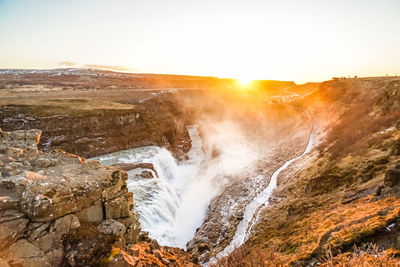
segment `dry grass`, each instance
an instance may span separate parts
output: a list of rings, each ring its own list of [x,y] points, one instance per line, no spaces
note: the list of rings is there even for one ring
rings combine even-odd
[[[114,258],[121,257],[122,255],[123,261],[128,264],[123,265],[125,266],[127,265],[132,266],[146,266],[165,267],[169,266],[182,267],[195,267],[200,266],[192,262],[192,259],[189,254],[178,248],[173,248],[161,247],[158,249],[152,249],[149,243],[145,242],[140,242],[125,250],[118,248],[114,248],[109,258],[105,260],[104,265],[108,267],[108,263],[112,262]],[[121,262],[118,264],[122,264]]]
[[[337,123],[333,125],[334,119],[331,123],[326,141],[319,148],[319,153],[315,153],[317,158],[308,165],[296,172],[278,189],[279,199],[275,205],[271,206],[262,213],[261,218],[263,218],[255,228],[255,234],[247,241],[250,246],[260,246],[265,249],[275,249],[281,258],[287,263],[305,262],[313,258],[323,256],[329,248],[335,253],[349,249],[356,243],[368,242],[371,238],[384,230],[386,226],[400,216],[400,198],[395,195],[384,195],[377,197],[375,191],[383,182],[385,171],[399,160],[395,155],[400,151],[399,141],[400,137],[399,125],[400,109],[385,109],[386,104],[382,104],[381,97],[387,89],[382,82],[378,88],[375,83],[352,81],[340,86],[332,82],[323,85],[318,97],[318,108],[326,108],[328,116],[331,113],[338,116]],[[315,117],[317,123],[323,124],[325,117]],[[393,130],[378,133],[394,125]]]
[[[332,126],[324,143],[319,146],[320,152],[329,152],[332,159],[351,153],[362,153],[372,145],[377,142],[382,141],[373,134],[397,124],[400,119],[400,109],[398,107],[399,90],[400,80],[390,82],[384,79],[361,79],[357,80],[332,81],[323,83],[321,86],[320,93],[326,105],[334,109],[340,117],[336,125]]]
[[[400,133],[399,129],[400,109],[385,107],[391,106],[381,99],[388,89],[384,81],[372,79],[324,83],[320,92],[306,99],[309,110],[315,105],[315,121],[323,126],[327,119],[330,124],[327,139],[319,148],[319,154],[317,159],[295,173],[278,189],[279,195],[277,202],[262,212],[261,219],[247,243],[252,249],[240,248],[228,257],[219,261],[215,266],[285,266],[293,264],[302,264],[318,258],[331,252],[331,257],[325,260],[324,266],[398,266],[399,260],[388,252],[375,253],[358,251],[335,255],[341,251],[349,251],[353,245],[367,242],[375,236],[387,234],[384,229],[400,216],[400,198],[395,195],[376,196],[376,188],[383,183],[384,174],[386,170],[397,162],[400,147]],[[320,108],[326,110],[325,116],[318,116]],[[380,132],[393,126],[393,130]],[[272,257],[268,251],[274,251]],[[263,248],[259,253],[257,247]]]
[[[347,169],[357,170],[354,175],[354,180],[349,191],[349,184],[345,184],[340,187],[336,187],[335,182],[340,182],[337,179],[326,185],[329,190],[324,190],[325,183],[317,183],[317,187],[322,190],[317,194],[312,195],[303,191],[310,178],[319,175],[321,166],[314,166],[299,173],[297,180],[291,180],[296,190],[285,191],[285,200],[271,207],[260,216],[267,219],[260,222],[255,229],[257,233],[252,236],[249,241],[252,246],[262,245],[266,249],[275,248],[286,262],[295,262],[299,260],[306,260],[316,255],[324,255],[329,247],[336,252],[357,242],[363,241],[383,229],[395,219],[399,217],[400,207],[400,198],[395,196],[375,197],[372,188],[383,181],[384,169],[377,171],[380,167],[391,163],[385,162],[380,165],[381,158],[387,159],[385,152],[372,151],[374,155],[367,154],[362,156],[344,158],[342,162],[336,162],[339,176],[343,175],[343,179],[349,179]],[[363,181],[361,177],[357,178],[359,174],[367,174],[368,165],[375,167],[371,171],[374,176],[367,181]]]
[[[19,107],[23,110],[27,110],[29,115],[53,116],[59,114],[77,115],[81,115],[87,113],[92,113],[98,111],[108,110],[119,111],[129,111],[134,110],[139,108],[134,105],[122,104],[114,102],[91,99],[76,99],[66,99],[44,100],[32,99],[34,100],[26,100],[8,101],[7,103],[3,103],[6,101],[0,101],[0,106],[2,105],[15,106]]]
[[[323,262],[320,266],[325,267],[331,267],[335,266],[342,267],[351,267],[355,266],[364,267],[373,267],[380,266],[378,267],[400,266],[400,259],[395,257],[398,253],[398,251],[391,250],[381,251],[379,249],[376,245],[370,244],[366,250],[362,250],[356,247],[355,246],[352,253],[347,252],[333,257],[332,251],[328,251],[326,256],[322,258]]]
[[[290,262],[311,257],[310,255],[324,253],[329,246],[337,252],[344,246],[362,240],[362,238],[372,234],[387,226],[388,222],[399,216],[400,199],[392,198],[371,202],[369,197],[354,202],[349,205],[342,205],[339,203],[333,203],[324,207],[324,208],[303,217],[299,216],[281,221],[281,223],[269,230],[269,240],[265,241],[268,248],[272,245],[278,249],[282,253],[285,260]],[[364,221],[364,218],[371,218]]]
[[[332,158],[336,158],[340,156],[355,152],[359,153],[361,152],[377,141],[376,138],[371,142],[370,138],[373,138],[373,133],[386,129],[400,120],[400,110],[396,110],[383,114],[368,115],[372,105],[373,105],[372,101],[362,101],[354,105],[343,114],[341,120],[329,133],[325,142],[320,147],[321,152],[326,147],[330,146],[327,151],[330,153]]]
[[[399,255],[399,251],[393,250],[387,250],[383,251],[373,244],[369,244],[368,248],[364,250],[357,247],[354,247],[352,252],[341,253],[335,256],[334,255],[331,250],[328,250],[325,256],[318,260],[318,266],[327,267],[331,267],[335,266],[340,267],[389,267],[400,266],[400,259],[396,257]],[[278,253],[273,250],[262,250],[260,247],[250,248],[243,246],[234,251],[228,256],[219,260],[214,264],[210,265],[210,267],[275,267],[294,266],[283,259]]]

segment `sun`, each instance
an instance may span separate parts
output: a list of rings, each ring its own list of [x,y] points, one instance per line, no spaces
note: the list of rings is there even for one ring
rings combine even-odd
[[[248,87],[251,83],[252,83],[253,79],[246,77],[242,77],[244,78],[240,78],[236,79],[239,85],[244,88]]]

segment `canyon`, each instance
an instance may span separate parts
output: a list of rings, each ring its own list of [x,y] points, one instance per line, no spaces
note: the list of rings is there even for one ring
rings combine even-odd
[[[102,264],[106,266],[213,266],[310,266],[324,264],[326,254],[338,261],[356,245],[366,252],[370,243],[377,244],[384,255],[395,259],[400,245],[396,237],[399,230],[400,192],[399,158],[400,152],[400,78],[390,77],[335,79],[321,83],[298,85],[289,81],[255,81],[245,87],[232,79],[190,76],[119,73],[89,69],[58,69],[54,70],[0,70],[1,175],[0,180],[0,262],[12,266],[85,266]]]

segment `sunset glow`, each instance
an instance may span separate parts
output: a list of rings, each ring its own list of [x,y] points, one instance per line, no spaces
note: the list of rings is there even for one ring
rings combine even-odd
[[[177,1],[121,1],[90,0],[79,2],[79,9],[74,1],[42,1],[4,0],[0,3],[0,68],[32,68],[89,67],[128,72],[182,74],[236,78],[243,80],[258,79],[291,80],[300,82],[325,80],[335,76],[368,76],[400,74],[400,35],[396,33],[400,24],[400,2],[395,0],[373,1],[316,0],[298,1],[291,0],[277,1],[261,1],[257,0],[241,1]]]
[[[248,87],[251,83],[253,80],[254,79],[246,78],[241,78],[237,79],[237,80],[239,84],[242,88],[248,88]]]

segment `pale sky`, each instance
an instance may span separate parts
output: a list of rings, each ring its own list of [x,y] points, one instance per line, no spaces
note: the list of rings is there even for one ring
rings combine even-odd
[[[243,1],[227,0],[129,0],[0,0],[0,68],[47,68],[95,66],[119,66],[115,69],[134,72],[200,75],[249,79],[293,80],[298,82],[327,80],[334,76],[361,76],[400,75],[400,0],[247,0]]]

